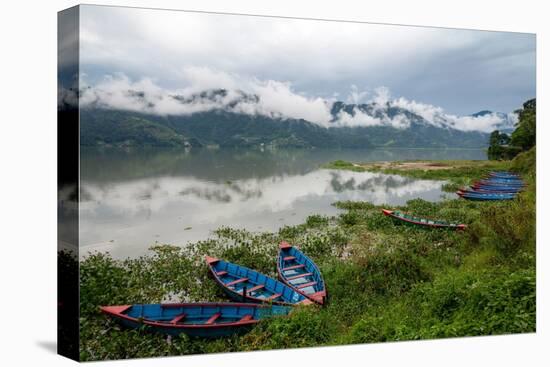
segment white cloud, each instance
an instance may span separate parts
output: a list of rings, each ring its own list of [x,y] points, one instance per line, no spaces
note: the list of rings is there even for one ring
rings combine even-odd
[[[275,118],[287,118],[302,119],[326,126],[332,118],[330,112],[331,103],[319,97],[308,97],[295,92],[292,88],[291,84],[272,80],[262,81],[257,79],[240,77],[236,75],[208,69],[194,67],[183,70],[187,84],[183,89],[166,90],[159,87],[153,80],[146,78],[134,82],[125,75],[121,74],[106,77],[94,86],[87,85],[84,77],[81,84],[84,85],[80,102],[82,107],[93,106],[104,108],[120,109],[166,115],[185,115],[218,109],[222,109],[237,113],[268,116]],[[228,93],[222,95],[211,94],[203,97],[198,96],[201,92],[223,89]],[[251,96],[258,96],[259,100],[243,98],[243,92]]]
[[[390,106],[398,107],[414,113],[422,117],[427,122],[438,127],[447,127],[465,131],[473,131],[490,132],[497,128],[511,128],[515,123],[517,118],[514,113],[510,113],[504,118],[500,115],[494,112],[478,116],[459,116],[445,113],[443,108],[410,100],[401,97],[390,102]]]
[[[502,117],[494,113],[475,117],[446,114],[442,108],[409,100],[403,97],[392,99],[388,88],[382,87],[376,88],[370,99],[366,99],[370,92],[360,91],[353,85],[348,100],[363,101],[369,105],[370,111],[355,105],[351,111],[340,110],[334,117],[331,112],[335,100],[309,96],[295,91],[291,83],[272,80],[260,80],[256,78],[249,78],[203,67],[183,68],[185,86],[181,89],[169,90],[161,88],[154,80],[147,77],[134,82],[124,74],[108,75],[95,85],[88,85],[85,76],[81,77],[82,90],[80,102],[81,107],[95,106],[100,108],[119,109],[164,115],[189,115],[200,112],[218,110],[283,119],[302,119],[326,127],[390,126],[396,128],[408,128],[412,122],[403,111],[418,115],[423,118],[424,122],[438,127],[451,128],[466,131],[477,131],[490,132],[505,122]],[[388,112],[388,107],[396,107],[401,109],[397,114]],[[511,115],[507,123],[515,121]],[[223,88],[225,93],[214,93]]]
[[[354,84],[352,84],[350,89],[351,89],[346,101],[351,104],[359,104],[365,102],[369,92],[365,90],[364,91],[360,91],[358,87]],[[335,93],[335,97],[339,96],[337,95],[339,94]]]

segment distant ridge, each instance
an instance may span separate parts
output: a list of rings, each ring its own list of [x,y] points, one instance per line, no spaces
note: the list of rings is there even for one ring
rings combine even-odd
[[[400,114],[407,116],[412,123],[406,128],[397,128],[390,126],[346,127],[331,127],[325,128],[302,119],[286,119],[236,113],[219,110],[200,112],[189,115],[170,115],[164,116],[130,111],[88,107],[81,110],[81,145],[86,146],[111,145],[116,146],[159,146],[170,147],[214,145],[224,147],[246,147],[264,145],[279,147],[325,148],[370,148],[374,147],[433,148],[482,148],[487,146],[488,134],[480,132],[466,132],[451,128],[434,126],[415,114],[395,108],[388,109],[388,116]],[[332,113],[335,114],[342,110],[352,110],[356,107],[364,111],[369,111],[369,105],[354,106],[335,102]]]

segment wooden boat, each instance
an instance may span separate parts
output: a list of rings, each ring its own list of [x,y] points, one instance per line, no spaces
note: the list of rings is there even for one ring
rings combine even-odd
[[[521,177],[517,174],[506,171],[499,171],[497,172],[491,172],[490,171],[489,176],[500,178],[519,178]]]
[[[525,186],[519,186],[499,185],[483,184],[477,183],[475,183],[471,186],[478,188],[484,188],[489,190],[500,191],[511,191],[513,190],[518,191],[522,190]]]
[[[491,187],[481,186],[471,186],[471,190],[467,189],[461,189],[460,191],[468,192],[471,191],[481,193],[517,193],[523,191],[520,189],[516,189],[512,188],[508,189],[495,189]]]
[[[498,194],[511,195],[516,195],[518,191],[494,191],[476,188],[471,190],[465,189],[461,189],[457,191],[459,191],[466,194],[495,194],[500,195]]]
[[[522,191],[524,187],[522,186],[507,186],[491,185],[475,183],[472,186],[472,188],[476,188],[485,189],[493,191],[516,191],[514,192]]]
[[[149,331],[176,336],[183,333],[193,337],[200,337],[209,338],[220,337],[246,331],[261,320],[268,317],[288,314],[291,308],[284,306],[273,306],[244,303],[182,303],[180,304],[143,304],[112,306],[103,306],[99,309],[105,314],[113,318],[125,326],[131,328],[144,328]]]
[[[278,254],[277,267],[279,277],[283,282],[296,291],[302,294],[313,301],[321,305],[325,303],[327,295],[325,284],[320,271],[314,262],[299,250],[288,243],[283,241],[280,245]]]
[[[472,190],[466,190],[460,189],[456,192],[458,193],[462,193],[474,195],[481,195],[481,196],[485,195],[504,196],[513,196],[517,195],[518,192],[503,191],[495,191],[490,193],[486,193]]]
[[[517,180],[511,181],[494,180],[488,179],[482,179],[475,182],[477,183],[489,185],[504,186],[522,187],[526,184],[522,181]]]
[[[510,176],[509,177],[501,176],[489,176],[491,175],[483,177],[482,178],[487,180],[504,181],[509,181],[513,182],[522,181],[522,179],[518,177],[514,177]]]
[[[480,193],[464,192],[460,190],[455,193],[461,197],[465,199],[472,200],[483,201],[506,200],[511,200],[515,198],[516,193]]]
[[[206,261],[210,271],[218,284],[219,284],[229,297],[236,301],[247,302],[254,302],[258,303],[262,302],[283,305],[312,304],[313,302],[300,293],[283,283],[251,269],[208,256],[205,257]]]
[[[508,181],[488,180],[479,180],[474,183],[485,185],[502,186],[506,186],[521,187],[525,185],[526,184],[522,181]]]
[[[425,218],[417,217],[406,214],[399,211],[394,211],[382,209],[383,214],[390,217],[405,223],[433,228],[442,228],[458,230],[463,230],[466,228],[466,224],[461,224],[451,223],[446,221],[429,219]]]

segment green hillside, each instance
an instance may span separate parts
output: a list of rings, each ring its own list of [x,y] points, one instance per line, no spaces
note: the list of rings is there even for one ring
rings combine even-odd
[[[105,145],[166,146],[180,146],[185,145],[200,146],[213,145],[225,147],[244,147],[266,145],[281,147],[320,148],[367,148],[371,147],[430,148],[481,148],[487,145],[488,135],[480,132],[465,132],[453,129],[436,127],[423,122],[419,116],[414,117],[409,128],[399,129],[388,126],[356,127],[322,127],[304,120],[286,119],[275,119],[263,116],[256,116],[219,111],[212,111],[179,116],[171,115],[163,116],[126,111],[99,109],[82,109],[81,114],[81,145],[86,146]]]

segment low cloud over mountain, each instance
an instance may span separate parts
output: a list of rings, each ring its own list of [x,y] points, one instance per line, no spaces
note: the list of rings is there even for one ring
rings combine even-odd
[[[185,87],[181,89],[169,90],[160,87],[153,79],[145,78],[135,81],[123,74],[109,75],[93,85],[86,85],[84,75],[81,82],[80,106],[119,110],[124,110],[148,114],[182,116],[204,112],[219,111],[284,120],[288,119],[303,120],[325,127],[357,127],[388,126],[400,129],[409,128],[414,122],[441,128],[448,128],[463,131],[489,132],[495,129],[506,129],[512,127],[518,118],[512,113],[505,114],[487,111],[467,116],[458,116],[446,113],[443,108],[403,98],[392,98],[389,90],[383,87],[370,91],[360,91],[356,86],[352,86],[345,103],[337,101],[335,97],[328,99],[308,95],[296,91],[290,82],[284,82],[245,77],[201,67],[193,67],[184,69]],[[67,93],[67,99],[74,99],[74,93]]]

